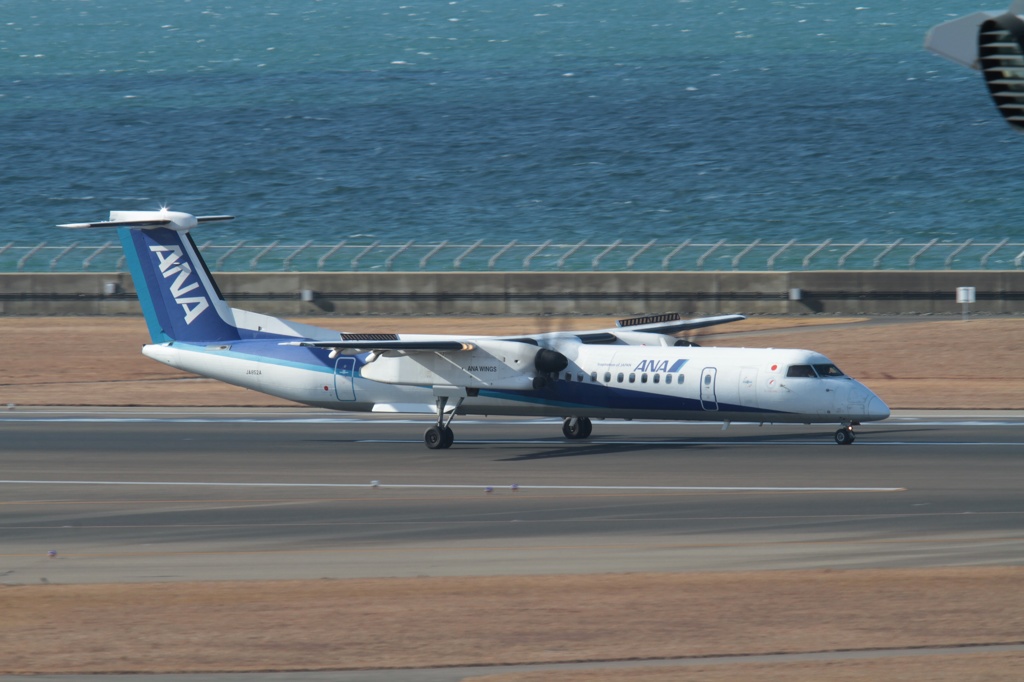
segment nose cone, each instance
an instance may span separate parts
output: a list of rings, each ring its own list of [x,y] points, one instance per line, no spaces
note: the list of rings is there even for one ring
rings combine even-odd
[[[866,413],[865,420],[882,420],[890,417],[890,410],[886,403],[876,396],[872,396],[866,406]]]

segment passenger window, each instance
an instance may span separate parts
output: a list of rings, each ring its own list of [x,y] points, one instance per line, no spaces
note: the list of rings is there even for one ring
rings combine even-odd
[[[787,372],[787,377],[816,377],[814,371],[810,365],[791,365]]]
[[[680,386],[681,385],[685,382],[684,381],[685,376],[681,374],[678,377],[677,382]]]
[[[584,374],[582,373],[578,373],[577,376],[577,381],[582,383],[584,380]]]
[[[596,383],[598,380],[598,376],[597,372],[592,372],[590,376],[590,379],[592,383]]]
[[[667,384],[671,384],[672,382],[672,376],[671,374],[667,374],[666,377],[665,383]]]
[[[839,377],[845,375],[833,364],[816,364],[812,366],[819,376],[824,377]]]
[[[617,381],[618,383],[622,383],[624,379],[624,377],[623,373],[618,373],[617,377]]]
[[[641,383],[647,383],[648,379],[648,377],[647,373],[642,373],[641,376]]]
[[[635,383],[636,376],[635,373],[630,373],[629,376],[629,383]]]
[[[660,383],[660,374],[654,374],[653,377],[653,383],[657,384]]]
[[[712,380],[712,376],[709,374],[705,374],[703,383],[704,382],[705,386],[710,386]]]
[[[611,374],[610,372],[606,372],[604,376],[604,382],[606,383],[610,383],[611,381]]]

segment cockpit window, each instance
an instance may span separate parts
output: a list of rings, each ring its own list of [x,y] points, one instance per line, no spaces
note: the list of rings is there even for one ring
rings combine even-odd
[[[787,373],[787,377],[841,377],[845,375],[834,364],[816,364],[812,365],[793,365],[788,368]]]
[[[815,364],[813,366],[819,376],[824,377],[839,377],[845,375],[834,364]]]
[[[811,365],[791,365],[787,372],[787,377],[815,377],[816,375]]]

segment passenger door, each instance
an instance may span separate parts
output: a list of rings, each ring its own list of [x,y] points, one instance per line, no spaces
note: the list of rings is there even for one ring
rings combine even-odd
[[[336,398],[340,401],[355,401],[354,380],[355,358],[350,356],[339,356],[337,359],[334,377],[335,377],[335,388]]]
[[[718,407],[715,384],[716,381],[717,369],[713,367],[707,367],[702,370],[700,382],[700,400],[702,409],[706,411],[717,411]]]

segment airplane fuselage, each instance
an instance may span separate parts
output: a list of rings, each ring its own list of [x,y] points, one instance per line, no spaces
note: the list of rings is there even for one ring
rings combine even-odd
[[[889,408],[861,383],[844,375],[830,376],[819,368],[835,368],[827,357],[812,351],[788,349],[634,346],[593,346],[568,342],[551,346],[568,355],[569,366],[548,378],[541,387],[504,387],[507,366],[500,357],[466,357],[437,353],[438,361],[452,368],[452,385],[473,385],[471,396],[459,407],[458,414],[582,417],[601,418],[819,423],[855,422],[885,419]],[[331,356],[325,349],[285,347],[275,340],[249,340],[204,347],[178,342],[145,346],[144,354],[173,367],[304,404],[336,410],[374,412],[435,412],[435,381],[415,383],[423,372],[434,372],[420,357],[397,354],[368,361],[368,354]]]

